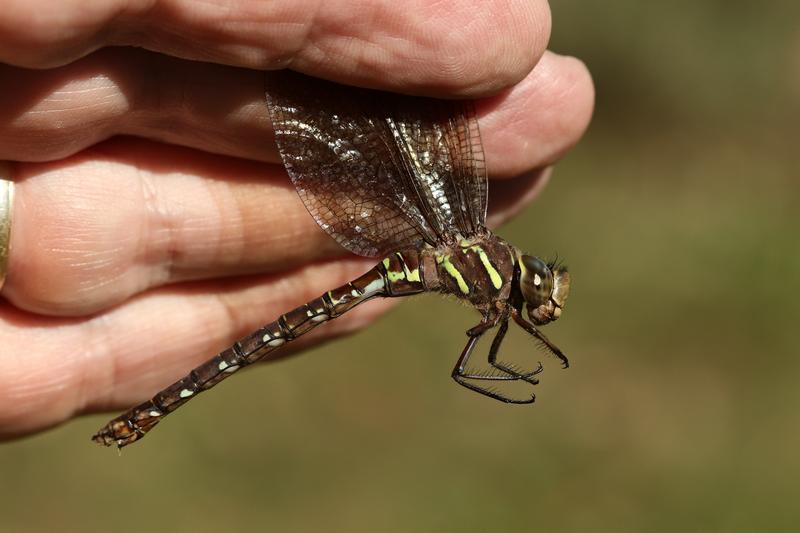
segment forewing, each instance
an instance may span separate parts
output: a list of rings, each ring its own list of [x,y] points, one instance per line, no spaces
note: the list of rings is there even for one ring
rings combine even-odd
[[[433,246],[444,238],[458,234],[468,235],[482,229],[486,208],[486,180],[477,124],[469,104],[406,96],[344,86],[286,71],[267,74],[267,99],[279,150],[288,172],[301,198],[316,221],[344,247],[359,255],[380,256],[392,250],[427,242]]]

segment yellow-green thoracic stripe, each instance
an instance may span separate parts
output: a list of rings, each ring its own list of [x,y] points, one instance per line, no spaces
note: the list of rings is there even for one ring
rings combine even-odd
[[[469,251],[477,253],[482,264],[489,276],[494,287],[499,290],[502,286],[503,281],[502,277],[490,260],[483,248],[477,245],[473,245],[468,247],[464,247],[462,250],[465,254]]]
[[[503,281],[502,277],[491,262],[488,257],[485,251],[481,248],[477,246],[472,247],[476,250],[483,265],[490,277],[492,283],[495,289],[500,289],[502,285]]]
[[[436,258],[438,264],[442,265],[446,273],[452,277],[456,281],[460,291],[466,295],[470,293],[470,289],[459,270],[451,263],[449,255],[438,255]]]

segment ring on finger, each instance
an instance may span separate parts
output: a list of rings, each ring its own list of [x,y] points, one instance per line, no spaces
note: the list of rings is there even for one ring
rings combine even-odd
[[[0,161],[0,291],[6,279],[8,269],[10,249],[10,241],[12,217],[12,212],[13,192],[14,184],[10,179],[11,169],[11,165],[7,162]]]

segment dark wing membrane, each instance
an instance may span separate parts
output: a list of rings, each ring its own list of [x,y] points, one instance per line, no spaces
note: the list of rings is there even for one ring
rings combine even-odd
[[[439,241],[460,235],[468,236],[482,230],[486,211],[486,177],[477,123],[469,103],[404,96],[338,85],[287,71],[267,73],[267,99],[279,150],[288,172],[301,198],[316,221],[344,247],[357,254],[376,257],[397,249],[426,242],[435,246]]]

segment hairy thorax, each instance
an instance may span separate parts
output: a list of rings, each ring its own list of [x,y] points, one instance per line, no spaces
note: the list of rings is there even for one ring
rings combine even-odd
[[[422,259],[425,264],[426,284],[430,289],[453,295],[468,302],[479,310],[486,310],[497,300],[506,301],[509,294],[514,271],[514,250],[507,242],[491,234],[487,234],[469,239],[461,239],[455,243],[433,249],[423,250]],[[435,272],[436,280],[431,276]]]

